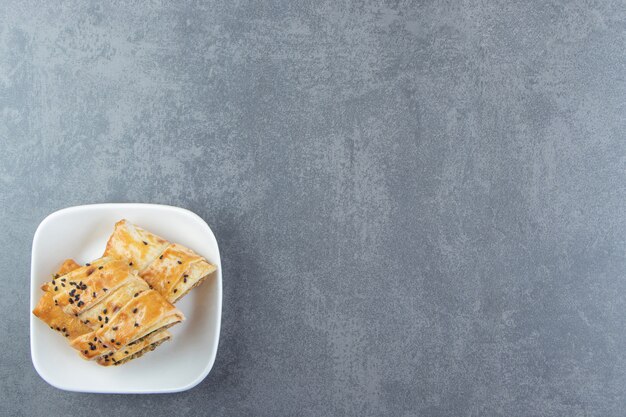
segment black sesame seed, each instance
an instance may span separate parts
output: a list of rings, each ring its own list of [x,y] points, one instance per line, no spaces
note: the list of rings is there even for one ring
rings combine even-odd
[[[111,339],[111,343],[115,343],[115,339]]]
[[[161,255],[160,254],[159,259],[163,259],[163,255]]]
[[[60,275],[58,274],[54,274],[54,278],[58,278]]]
[[[185,277],[183,280],[184,284],[185,283],[187,282],[187,278]]]
[[[129,266],[132,266],[133,264],[132,260],[130,263],[129,261]]]
[[[115,344],[119,346],[120,345],[122,344],[119,342],[115,342]]]
[[[61,281],[64,282],[67,280],[65,278],[61,278]]]
[[[91,320],[87,319],[83,322],[86,324],[90,322],[90,321]]]
[[[56,327],[56,330],[58,331],[62,330],[58,327]]]
[[[103,313],[106,314],[107,314],[107,309],[105,309],[107,308],[103,309]]]
[[[114,331],[117,331],[118,329],[118,327],[116,326],[114,327],[112,327],[113,332]]]
[[[135,292],[134,297],[136,297],[140,294],[138,293],[136,293]]]
[[[58,286],[55,286],[54,289],[54,291],[58,291]]]
[[[109,319],[107,315],[105,318],[105,323],[106,325],[109,321]]]
[[[134,323],[134,327],[139,327],[139,324],[138,323]]]
[[[129,354],[129,352],[128,351],[124,351],[125,354]]]
[[[92,293],[93,298],[96,298],[97,297],[97,293],[95,292]]]
[[[58,305],[58,301],[56,300],[54,300],[55,305]]]
[[[94,337],[93,341],[96,342],[97,341],[97,337]]]
[[[65,284],[63,283],[60,284],[62,285],[60,286],[65,287]]]
[[[182,264],[182,261],[178,260],[178,262],[177,260],[178,264]]]
[[[91,345],[90,348],[92,351],[95,350],[96,350],[96,346],[95,345]]]
[[[134,308],[133,311],[133,313],[137,313],[138,309],[136,308]]]
[[[60,330],[65,333],[66,332],[66,328],[64,327]]]
[[[101,321],[102,321],[102,317],[100,316],[98,316],[98,320]]]
[[[69,298],[68,301],[71,305],[72,304],[74,303],[74,300],[71,298]]]
[[[103,269],[103,266],[99,266],[98,270],[99,268],[99,270]]]
[[[84,305],[84,302],[83,301],[79,301],[77,304],[79,308],[80,307]]]
[[[68,293],[72,296],[74,296],[76,292],[76,289],[73,289]]]
[[[85,355],[88,354],[88,350],[84,350],[84,353]]]
[[[52,285],[56,285],[56,283],[54,279],[52,281]]]
[[[91,264],[89,263],[84,264],[87,266],[91,266]]]
[[[147,245],[149,244],[145,241],[143,241],[144,246],[145,245]]]
[[[109,290],[107,288],[103,288],[103,291],[106,292]]]
[[[107,345],[103,344],[103,347],[105,348],[109,347]]]
[[[101,323],[100,328],[103,328],[103,325]]]
[[[175,293],[179,290],[176,289],[174,289],[173,292]]]

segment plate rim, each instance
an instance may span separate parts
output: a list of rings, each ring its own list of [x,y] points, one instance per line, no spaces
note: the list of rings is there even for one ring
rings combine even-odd
[[[31,361],[38,375],[48,384],[58,389],[69,392],[112,394],[156,394],[184,392],[193,388],[202,382],[211,371],[215,362],[219,345],[221,330],[223,293],[222,282],[221,256],[218,242],[211,228],[203,218],[189,209],[165,204],[143,203],[96,203],[68,207],[57,210],[47,215],[38,225],[33,236],[31,247],[30,290],[29,299],[30,303],[29,314],[29,330]],[[35,276],[35,264],[36,254],[35,245],[44,226],[56,217],[80,210],[108,209],[110,208],[122,209],[126,208],[159,209],[171,210],[191,218],[202,226],[214,241],[217,252],[216,266],[217,270],[216,278],[217,298],[217,311],[219,312],[215,329],[216,342],[210,352],[210,356],[202,372],[191,381],[183,386],[173,387],[167,387],[160,389],[130,389],[122,390],[116,389],[108,390],[83,388],[85,389],[78,389],[66,386],[50,379],[48,374],[41,369],[39,362],[35,353],[34,330],[35,317],[32,311],[36,305],[37,300],[33,289],[36,285]]]

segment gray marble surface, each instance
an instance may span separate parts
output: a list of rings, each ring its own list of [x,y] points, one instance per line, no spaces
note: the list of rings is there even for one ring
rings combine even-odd
[[[622,1],[470,1],[248,2],[36,2],[4,1],[0,11],[0,263],[6,288],[0,302],[0,415],[5,416],[369,416],[623,416],[626,411],[626,80],[626,4]],[[34,371],[29,355],[28,290],[31,239],[39,222],[49,213],[63,207],[98,202],[152,202],[181,206],[197,212],[212,226],[221,245],[224,280],[223,329],[215,368],[202,384],[187,392],[174,395],[89,395],[63,392],[47,385]]]

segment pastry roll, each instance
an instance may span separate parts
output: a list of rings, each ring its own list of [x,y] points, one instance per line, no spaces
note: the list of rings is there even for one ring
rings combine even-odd
[[[106,258],[102,258],[94,262],[71,272],[62,277],[66,279],[67,285],[61,288],[54,297],[55,302],[69,315],[79,316],[102,302],[120,288],[130,285],[142,285],[136,281],[140,280],[122,260]]]
[[[134,225],[124,219],[116,223],[113,234],[108,240],[104,256],[127,260],[130,267],[138,271],[140,276],[153,288],[173,303],[179,300],[193,288],[199,285],[215,271],[216,267],[191,250],[181,245],[171,244],[164,239]]]
[[[142,339],[156,332],[161,331],[185,319],[183,314],[157,292],[153,290],[147,290],[135,296],[114,315],[107,323],[103,323],[99,329],[83,335],[71,341],[71,346],[78,350],[83,358],[91,360],[101,356],[113,354],[125,346]]]
[[[97,363],[103,366],[120,365],[137,358],[148,352],[153,350],[158,346],[164,342],[171,339],[172,335],[168,330],[160,330],[149,335],[137,341],[132,342],[115,352],[110,354],[106,354],[96,358]]]
[[[140,272],[145,268],[165,250],[169,243],[164,239],[134,225],[125,220],[121,220],[115,224],[114,232],[109,239],[103,256],[127,260],[129,265]]]
[[[47,324],[50,328],[60,332],[67,338],[74,338],[91,331],[92,329],[84,323],[77,317],[68,315],[63,311],[61,307],[55,304],[54,296],[60,286],[63,281],[60,280],[61,276],[80,267],[75,261],[68,259],[61,266],[55,275],[51,285],[51,292],[45,292],[34,309],[33,314]],[[54,290],[55,286],[57,288],[56,292]]]
[[[183,315],[179,312],[161,296],[153,291],[151,296],[144,297],[142,293],[150,289],[148,284],[136,275],[124,261],[110,258],[102,258],[82,267],[72,260],[66,260],[54,276],[52,281],[43,285],[45,292],[33,313],[52,328],[57,329],[67,337],[75,340],[81,336],[95,334],[96,330],[108,328],[115,333],[122,327],[110,325],[114,316],[118,323],[122,318],[116,316],[131,300],[140,298],[145,306],[126,307],[133,314],[132,333],[136,334],[135,340],[125,345],[121,341],[124,337],[102,346],[108,351],[96,358],[99,364],[105,366],[122,364],[139,357],[171,338],[171,334],[165,329],[183,319]],[[157,315],[160,308],[162,318]]]
[[[169,301],[174,303],[184,296],[193,288],[198,285],[212,273],[217,268],[189,249],[177,244],[170,244],[161,255],[150,264],[140,275],[152,288],[159,292]]]

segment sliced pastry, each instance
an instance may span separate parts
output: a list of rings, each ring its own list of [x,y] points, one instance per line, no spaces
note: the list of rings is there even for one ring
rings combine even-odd
[[[74,338],[91,331],[92,329],[81,321],[80,319],[74,316],[67,315],[59,305],[55,304],[54,297],[59,288],[63,288],[68,279],[61,280],[62,276],[80,267],[75,261],[68,258],[60,267],[50,284],[50,291],[44,293],[33,311],[33,314],[47,324],[50,328],[59,332],[67,338]]]
[[[170,244],[161,255],[139,274],[151,287],[159,292],[172,303],[174,303],[184,296],[193,288],[199,285],[212,273],[216,270],[215,266],[209,263],[203,258],[184,246],[174,244]]]
[[[82,357],[90,359],[96,358],[98,363],[104,365],[117,365],[139,357],[170,338],[171,334],[164,329],[182,320],[184,316],[162,296],[158,292],[151,290],[146,282],[137,276],[124,260],[109,258],[102,258],[82,267],[74,263],[71,267],[59,272],[69,272],[64,275],[55,275],[53,280],[43,285],[45,290],[43,307],[50,306],[51,313],[44,315],[45,321],[55,328],[59,326],[60,330],[69,333],[72,347],[81,346],[86,342],[80,337],[87,336],[94,339],[87,345],[90,352],[97,339],[102,350],[92,355],[88,355],[81,351]],[[116,339],[111,336],[110,332],[120,335]],[[44,310],[38,306],[35,315]],[[106,338],[95,339],[96,333]],[[76,331],[72,326],[76,326],[81,331]]]
[[[83,335],[71,341],[71,346],[78,350],[83,358],[91,360],[101,356],[113,354],[133,342],[138,342],[152,334],[165,329],[185,319],[183,314],[157,292],[153,290],[147,290],[135,296],[127,303],[106,323],[94,331]]]
[[[120,365],[132,360],[140,357],[144,354],[155,349],[158,346],[164,342],[171,339],[171,333],[167,330],[163,330],[157,331],[137,341],[131,343],[113,353],[103,355],[96,358],[97,363],[103,366]]]
[[[115,224],[114,232],[108,240],[104,254],[104,257],[111,257],[126,260],[131,267],[141,272],[145,268],[165,250],[169,243],[164,239],[134,225],[125,220],[121,220]]]
[[[122,259],[139,272],[139,276],[145,280],[153,288],[173,303],[179,300],[193,288],[199,285],[215,271],[216,267],[190,249],[178,244],[171,244],[164,239],[130,223],[124,219],[116,223],[113,233],[108,240],[104,256]]]

